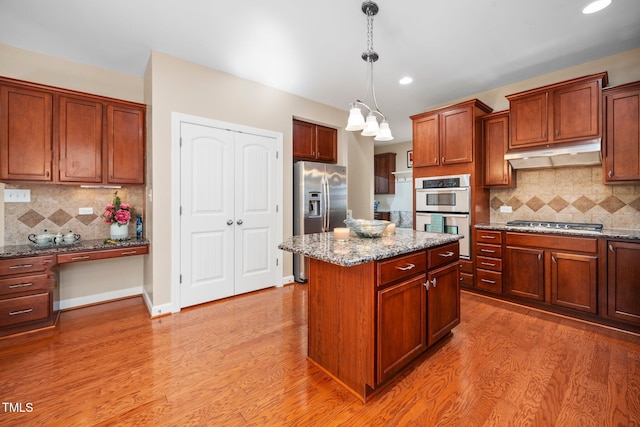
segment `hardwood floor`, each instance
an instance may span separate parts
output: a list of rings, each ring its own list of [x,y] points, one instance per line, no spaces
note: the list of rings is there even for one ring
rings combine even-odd
[[[640,425],[640,337],[465,293],[462,297],[462,322],[447,339],[390,382],[385,390],[364,404],[306,360],[306,285],[292,284],[184,310],[178,314],[150,320],[140,297],[62,313],[57,329],[0,340],[0,425],[166,425],[371,426],[625,426]]]

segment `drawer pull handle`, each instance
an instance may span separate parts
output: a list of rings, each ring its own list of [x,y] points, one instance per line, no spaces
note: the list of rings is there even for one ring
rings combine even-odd
[[[33,267],[33,264],[22,264],[18,265],[10,266],[9,269],[17,269],[28,268]]]
[[[396,270],[397,269],[404,271],[410,270],[414,268],[416,266],[413,264],[409,264],[405,267],[402,267],[396,266]]]
[[[34,310],[33,308],[29,308],[29,309],[14,311],[9,313],[10,316],[25,314],[32,312]]]
[[[485,249],[481,249],[481,252],[489,253],[493,253],[497,252],[495,250]]]
[[[10,289],[26,287],[34,285],[33,284],[33,282],[29,282],[31,283],[26,283],[14,284],[9,286]]]
[[[137,251],[134,250],[132,251],[121,252],[121,255],[130,255],[137,254]]]
[[[485,235],[481,235],[481,238],[486,239],[494,239],[497,237],[495,236]]]
[[[493,267],[497,265],[494,263],[481,262],[482,265],[488,266],[492,266]]]
[[[82,256],[72,257],[71,260],[80,260],[89,259],[92,257],[89,255],[85,255],[87,256]]]
[[[492,280],[482,278],[481,281],[487,283],[491,284],[495,284],[497,282]]]
[[[444,257],[450,257],[454,255],[454,252],[450,251],[449,251],[445,253],[440,253],[439,256]]]

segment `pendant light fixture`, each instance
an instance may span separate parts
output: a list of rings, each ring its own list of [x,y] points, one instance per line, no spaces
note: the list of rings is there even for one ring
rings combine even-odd
[[[374,136],[374,140],[379,141],[388,141],[393,140],[390,128],[385,116],[379,109],[376,98],[373,76],[373,63],[379,59],[379,55],[373,50],[373,17],[378,13],[379,9],[378,5],[372,1],[363,1],[361,8],[362,12],[366,15],[367,21],[367,50],[362,53],[361,58],[368,63],[369,67],[367,87],[367,91],[364,98],[355,100],[351,105],[350,112],[347,125],[345,130],[350,131],[355,131],[362,130],[362,136]],[[374,108],[369,107],[365,102],[371,92]],[[366,121],[359,106],[365,107],[368,111]],[[379,125],[377,116],[379,116],[381,122]]]

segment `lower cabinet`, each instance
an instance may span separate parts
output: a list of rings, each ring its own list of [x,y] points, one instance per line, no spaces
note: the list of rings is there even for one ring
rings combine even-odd
[[[427,348],[427,335],[425,326],[426,308],[427,303],[425,281],[425,273],[414,278],[386,288],[378,292],[377,302],[378,306],[377,374],[378,382],[382,382],[391,377],[403,367]]]
[[[506,275],[507,279],[503,285],[504,293],[510,295],[540,301],[544,301],[544,249],[513,247],[507,246],[505,251]]]
[[[428,273],[427,280],[428,289],[427,296],[427,345],[430,346],[434,344],[449,333],[454,327],[460,323],[460,275],[458,263],[450,263],[446,265]]]
[[[608,271],[606,316],[636,326],[640,326],[640,243],[616,241],[607,241],[607,261]]]
[[[551,304],[565,307],[589,313],[597,313],[597,286],[598,282],[597,273],[598,256],[582,254],[559,252],[550,252],[551,263],[550,282]]]

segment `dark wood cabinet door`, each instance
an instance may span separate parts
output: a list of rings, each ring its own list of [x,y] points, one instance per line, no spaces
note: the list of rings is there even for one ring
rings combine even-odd
[[[108,170],[107,183],[118,184],[143,184],[145,176],[145,131],[144,127],[145,109],[115,104],[108,104],[107,109],[107,148]]]
[[[553,104],[553,141],[560,142],[578,140],[586,138],[595,138],[601,136],[600,124],[601,120],[600,107],[601,90],[599,81],[595,80],[586,82],[567,85],[556,89],[552,92]]]
[[[604,147],[605,151],[605,158],[603,163],[604,171],[604,178],[606,182],[615,182],[636,181],[640,180],[640,81],[624,88],[617,89],[605,95],[606,127]]]
[[[439,268],[428,273],[427,279],[429,284],[429,288],[427,294],[427,343],[429,347],[448,334],[454,327],[460,323],[460,269],[458,261]]]
[[[508,148],[508,113],[504,112],[487,118],[483,118],[484,165],[484,186],[501,186],[510,187],[515,184],[515,177],[511,165],[503,158]]]
[[[59,100],[58,125],[58,152],[59,166],[58,181],[63,182],[101,183],[102,179],[103,131],[103,103],[90,99],[75,98],[60,96]]]
[[[433,114],[419,117],[413,120],[413,154],[414,160],[413,167],[435,166],[439,164],[440,155],[439,144],[439,114]]]
[[[549,94],[547,91],[517,98],[510,100],[510,133],[509,148],[521,148],[540,145],[545,145],[549,139],[548,134],[548,98]]]
[[[392,172],[395,172],[396,158],[396,153],[383,153],[374,156],[374,194],[395,194],[395,178]]]
[[[597,271],[598,257],[594,255],[590,255],[558,252],[551,252],[551,303],[555,305],[561,306],[589,313],[597,313]]]
[[[337,131],[336,129],[318,125],[315,125],[316,131],[316,158],[318,161],[332,163],[337,163]]]
[[[608,257],[607,261],[608,277],[607,316],[633,325],[640,325],[640,243],[608,241]]]
[[[20,88],[8,85],[0,87],[0,179],[6,180],[50,182],[53,178],[52,165],[53,132],[52,128],[53,114],[53,95],[47,92],[26,88]]]
[[[440,126],[441,130],[440,141],[440,146],[441,164],[444,165],[462,163],[468,163],[473,161],[473,143],[474,139],[473,128],[474,115],[473,114],[473,107],[465,107],[440,113]]]
[[[411,360],[424,351],[427,347],[425,324],[427,299],[424,274],[378,291],[377,303],[378,305],[377,332],[377,383],[382,382],[392,376],[401,369]]]
[[[315,132],[313,124],[297,120],[293,120],[293,130],[292,134],[293,142],[293,157],[296,159],[311,160],[315,160]]]
[[[532,248],[511,247],[507,246],[505,255],[506,273],[506,279],[503,283],[503,292],[506,294],[539,301],[544,301],[544,250],[540,249]]]

